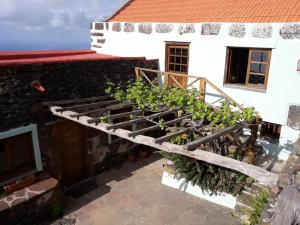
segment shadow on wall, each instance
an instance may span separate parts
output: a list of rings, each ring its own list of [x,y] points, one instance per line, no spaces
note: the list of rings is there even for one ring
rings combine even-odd
[[[293,143],[292,141],[288,141],[284,144],[279,144],[275,143],[270,140],[263,138],[258,138],[256,144],[261,147],[265,155],[270,156],[276,160],[287,160],[293,149]]]

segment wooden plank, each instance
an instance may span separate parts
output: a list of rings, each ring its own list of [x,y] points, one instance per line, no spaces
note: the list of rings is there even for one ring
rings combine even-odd
[[[200,95],[200,99],[203,101],[205,101],[206,88],[206,84],[205,80],[201,79],[200,80],[200,85],[199,89]]]
[[[166,111],[150,115],[145,118],[140,118],[123,122],[111,125],[107,127],[108,130],[113,129],[115,129],[130,126],[130,125],[138,123],[148,121],[146,120],[151,120],[156,118],[170,114],[178,111],[178,108],[174,109],[166,110]]]
[[[163,71],[157,70],[155,70],[146,68],[136,67],[138,70],[143,71],[153,72],[156,73],[161,72]],[[176,76],[183,77],[187,77],[187,75],[178,73],[171,72],[167,72]],[[203,77],[188,75],[188,77],[193,78],[205,78]]]
[[[186,133],[186,131],[187,133],[189,129],[183,129],[181,130],[180,130],[176,132],[171,133],[161,137],[155,139],[156,144],[157,143],[161,143],[167,141],[172,138]]]
[[[155,143],[155,138],[149,137],[143,135],[139,135],[134,138],[127,135],[131,132],[123,129],[108,130],[107,127],[109,125],[100,123],[96,125],[95,123],[90,124],[86,121],[92,118],[85,116],[78,119],[78,120],[69,116],[75,112],[68,111],[61,113],[56,112],[56,108],[57,109],[61,107],[51,107],[50,110],[54,115],[74,121],[86,126],[91,127],[110,134],[120,137],[138,144],[142,144],[164,151],[181,155],[185,156],[230,169],[237,171],[249,176],[262,183],[270,187],[274,187],[277,186],[278,174],[273,173],[265,170],[265,169],[239,161],[219,155],[214,153],[197,149],[193,151],[187,151],[183,149],[183,146],[181,146],[166,142],[159,144]]]
[[[112,99],[112,97],[105,95],[106,96],[101,96],[95,97],[85,98],[70,100],[50,101],[52,102],[42,102],[41,104],[45,106],[59,106],[67,104],[79,103],[90,102],[101,100],[105,100]]]
[[[84,112],[71,115],[69,116],[73,118],[78,118],[82,116],[86,116],[86,115],[98,113],[96,114],[102,114],[107,111],[114,110],[116,110],[128,108],[132,107],[135,104],[133,103],[125,102],[127,103],[122,103],[109,106],[105,107],[106,108],[92,110]]]
[[[193,84],[200,80],[200,78],[195,79],[194,81],[187,85],[187,87],[192,87]]]
[[[240,125],[236,125],[238,126],[234,126],[228,127],[211,135],[207,136],[189,143],[188,142],[185,146],[184,144],[184,150],[190,150],[195,149],[200,146],[200,145],[211,141],[219,137],[223,136],[240,128]]]
[[[134,137],[141,134],[155,130],[160,129],[160,126],[158,125],[153,125],[155,126],[148,127],[140,130],[134,131],[127,135],[131,136],[129,137]],[[192,117],[192,115],[188,114],[190,115],[186,115],[182,117],[177,118],[173,120],[166,122],[165,125],[168,126],[178,122],[180,122],[184,119],[187,119]]]
[[[144,112],[141,110],[136,110],[132,111],[123,113],[116,114],[108,116],[106,117],[110,120],[111,120],[127,117],[131,115],[140,115]],[[89,120],[86,122],[91,123],[97,123],[101,121],[101,118],[96,118],[94,119]]]
[[[94,103],[83,104],[71,106],[69,107],[65,107],[61,109],[58,110],[58,112],[62,112],[67,110],[71,110],[87,108],[96,107],[106,106],[112,104],[118,103],[120,101],[116,100],[113,100],[109,101],[105,101]]]
[[[183,86],[178,82],[176,78],[175,79],[171,73],[169,77],[177,84],[178,88],[179,86],[182,90],[183,88]]]
[[[148,81],[151,86],[154,87],[154,85],[148,77],[143,71],[140,71],[140,72],[144,78]]]
[[[228,101],[234,104],[243,111],[245,109],[242,106],[235,101],[229,96],[220,89],[215,85],[211,82],[205,78],[204,78],[207,84],[208,84],[218,92]]]

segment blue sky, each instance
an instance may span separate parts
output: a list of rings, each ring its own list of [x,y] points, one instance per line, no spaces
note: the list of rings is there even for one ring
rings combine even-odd
[[[89,23],[96,20],[102,20],[126,2],[128,0],[0,0],[0,50],[31,50],[54,49],[89,49],[90,41]]]

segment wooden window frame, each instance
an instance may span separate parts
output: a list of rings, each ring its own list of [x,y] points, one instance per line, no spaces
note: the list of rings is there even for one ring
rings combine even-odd
[[[270,49],[266,49],[250,48],[249,51],[248,59],[247,70],[246,81],[245,86],[252,87],[258,89],[267,89],[267,85],[268,81],[270,64],[271,60],[271,54],[272,50]],[[252,56],[252,52],[256,52],[254,51],[264,52],[268,53],[268,61],[266,62],[262,62],[252,61],[251,56]],[[251,63],[255,63],[264,64],[266,65],[266,72],[264,75],[262,74],[250,72]],[[253,84],[249,83],[250,78],[250,74],[253,74],[265,77],[263,85]]]
[[[165,71],[167,72],[171,72],[184,74],[188,74],[189,66],[189,61],[190,47],[190,43],[188,42],[166,42],[165,49]],[[171,64],[175,66],[177,65],[182,66],[186,66],[186,72],[176,71],[171,71],[169,70],[170,60],[170,56],[171,56],[170,52],[170,48],[172,48],[172,47],[176,49],[176,48],[187,49],[187,54],[186,59],[187,57],[187,63],[185,64],[182,63],[182,59],[180,63],[177,63],[175,62]],[[175,55],[171,55],[176,57],[177,56],[175,52]],[[180,56],[182,57],[182,52]]]
[[[224,83],[222,83],[226,86],[235,86],[246,89],[257,90],[266,90],[267,88],[269,76],[270,65],[271,61],[272,49],[260,48],[237,47],[232,46],[233,47],[227,47],[226,58],[226,64],[224,78]],[[240,48],[247,49],[249,50],[246,77],[245,84],[240,84],[230,83],[229,80],[230,80],[229,75],[230,66],[232,62],[232,60],[230,56],[230,50],[234,48]],[[256,63],[265,64],[266,66],[266,74],[262,76],[265,76],[264,84],[262,85],[249,83],[250,75],[255,73],[250,72],[250,67],[251,63]],[[268,54],[268,61],[266,62],[261,62],[253,61],[251,60],[252,52],[256,52],[255,51],[263,52],[267,52]]]
[[[30,175],[43,170],[42,162],[41,157],[38,139],[37,129],[36,125],[30,125],[28,126],[19,128],[0,133],[0,142],[4,143],[6,158],[8,162],[8,173],[4,175],[0,176],[0,186],[4,185],[17,180],[24,176]],[[17,136],[26,134],[30,132],[31,141],[29,138],[26,142],[27,148],[29,152],[26,153],[30,155],[32,166],[19,171],[15,171],[12,159],[10,159],[11,153],[8,154],[8,151],[11,150],[11,144],[17,137]]]

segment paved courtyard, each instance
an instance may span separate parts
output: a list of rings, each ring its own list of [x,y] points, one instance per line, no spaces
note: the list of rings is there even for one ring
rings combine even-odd
[[[125,163],[120,170],[114,169],[104,173],[96,177],[98,188],[76,199],[71,197],[67,202],[67,212],[65,218],[76,220],[76,225],[232,225],[238,223],[231,218],[229,209],[214,204],[168,187],[161,184],[162,169],[162,165],[165,161],[155,154],[147,159],[140,159],[136,162],[132,163]]]

